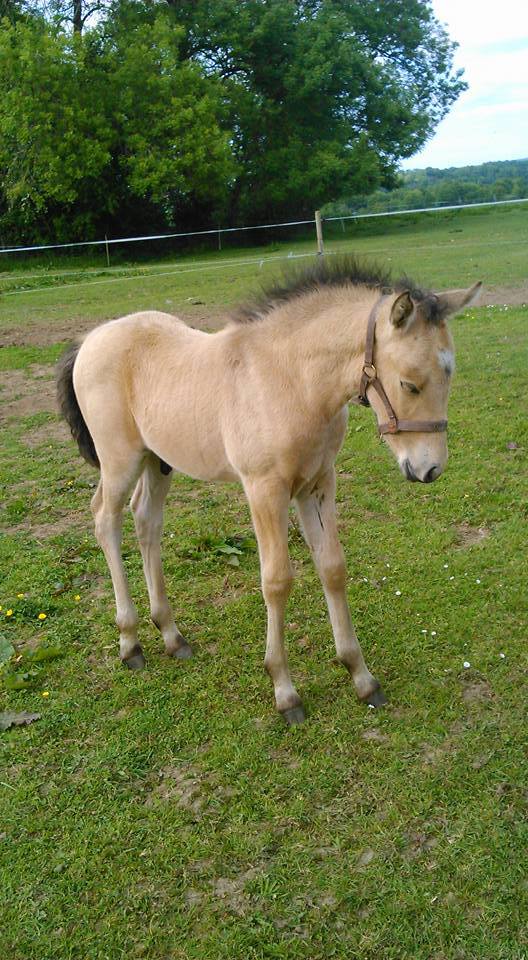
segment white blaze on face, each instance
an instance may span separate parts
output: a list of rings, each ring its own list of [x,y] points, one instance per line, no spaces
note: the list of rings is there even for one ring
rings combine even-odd
[[[455,365],[454,354],[450,349],[442,348],[438,352],[438,358],[441,369],[444,371],[447,377],[451,376],[454,370]]]

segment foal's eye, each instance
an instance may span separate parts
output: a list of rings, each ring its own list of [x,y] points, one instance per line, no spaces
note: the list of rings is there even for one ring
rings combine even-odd
[[[400,380],[400,384],[403,389],[413,394],[419,394],[420,392],[419,388],[413,383],[408,381]]]

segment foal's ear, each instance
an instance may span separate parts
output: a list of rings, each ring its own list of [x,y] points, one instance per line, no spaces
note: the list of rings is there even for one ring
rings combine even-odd
[[[399,295],[392,304],[390,318],[392,324],[397,328],[402,328],[413,311],[414,305],[408,290],[400,294]]]
[[[452,290],[437,295],[438,302],[442,319],[446,319],[454,315],[473,303],[478,299],[482,286],[482,282],[480,281],[466,290]]]

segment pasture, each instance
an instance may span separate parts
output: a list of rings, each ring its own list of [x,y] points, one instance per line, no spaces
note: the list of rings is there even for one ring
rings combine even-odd
[[[452,323],[458,359],[449,412],[450,460],[445,474],[432,485],[407,484],[376,436],[372,412],[352,407],[347,440],[338,460],[338,498],[341,536],[348,562],[350,606],[363,650],[391,703],[377,712],[357,703],[347,672],[337,665],[321,588],[292,514],[290,540],[296,580],[287,611],[289,663],[308,715],[305,725],[288,729],[273,709],[271,685],[262,668],[265,618],[255,541],[240,489],[174,477],[162,543],[169,594],[195,657],[186,663],[168,659],[151,621],[131,517],[125,523],[124,555],[138,609],[148,669],[138,675],[124,670],[118,659],[113,597],[106,564],[93,536],[89,502],[96,479],[54,413],[53,366],[67,338],[99,321],[145,307],[172,310],[205,327],[217,325],[277,262],[240,263],[313,249],[313,241],[211,255],[188,258],[184,265],[123,263],[108,271],[94,263],[66,264],[82,273],[54,278],[66,265],[27,262],[0,273],[1,460],[0,621],[0,709],[41,714],[33,724],[0,732],[0,856],[1,896],[0,955],[15,960],[326,960],[521,960],[528,955],[526,853],[528,814],[526,712],[527,329],[526,284],[526,209],[378,224],[348,236],[333,228],[326,246],[370,254],[425,284],[455,288],[483,278],[492,304],[468,311]]]

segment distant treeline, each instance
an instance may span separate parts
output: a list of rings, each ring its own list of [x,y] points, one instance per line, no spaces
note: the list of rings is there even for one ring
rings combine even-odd
[[[352,195],[337,203],[327,205],[324,209],[326,216],[349,215],[355,213],[378,212],[481,202],[528,198],[528,159],[517,160],[490,162],[479,165],[444,169],[429,168],[406,171],[400,174],[398,186],[390,190],[379,189],[369,195]]]

